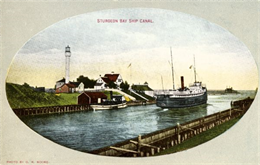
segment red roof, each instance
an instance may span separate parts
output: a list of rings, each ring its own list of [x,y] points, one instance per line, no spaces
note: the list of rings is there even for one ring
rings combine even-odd
[[[101,78],[107,83],[109,82],[110,80],[111,81],[115,82],[117,79],[119,75],[120,74],[105,74],[105,76]],[[104,78],[107,78],[109,81],[107,82],[106,81],[108,80],[104,80]]]
[[[61,87],[66,85],[67,86],[70,88],[75,88],[77,87],[73,84],[69,83],[70,84],[63,84]]]
[[[92,98],[102,98],[107,99],[107,97],[104,93],[100,92],[84,92],[85,94]]]
[[[101,77],[102,79],[105,83],[109,83],[111,80],[109,78],[105,77]]]

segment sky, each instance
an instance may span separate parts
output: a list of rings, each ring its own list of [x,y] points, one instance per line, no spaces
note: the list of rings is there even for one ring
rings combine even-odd
[[[172,52],[174,72],[175,86],[180,87],[180,76],[184,76],[185,85],[187,86],[194,81],[194,77],[193,70],[188,68],[194,64],[194,55],[197,74],[197,80],[206,85],[208,89],[224,89],[228,86],[232,86],[235,90],[253,90],[257,88],[258,84],[257,66],[247,47],[237,38],[229,32],[221,27],[204,19],[188,14],[166,10],[158,9],[133,8],[131,9],[119,9],[107,10],[83,14],[65,19],[50,26],[37,34],[28,41],[24,45],[16,54],[10,66],[6,81],[21,84],[25,82],[33,86],[43,86],[47,88],[54,88],[55,82],[65,77],[65,48],[68,44],[71,48],[70,67],[70,81],[76,81],[76,78],[83,75],[95,80],[107,73],[113,72],[121,74],[123,80],[131,84],[142,84],[146,81],[152,89],[168,89],[172,88],[171,57],[170,48]],[[116,23],[98,22],[112,19],[119,21]],[[137,22],[130,22],[130,20],[137,20]],[[150,20],[146,23],[142,20]]]

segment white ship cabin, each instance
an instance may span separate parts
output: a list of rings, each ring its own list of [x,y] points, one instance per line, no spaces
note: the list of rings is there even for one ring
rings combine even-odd
[[[194,82],[194,83],[189,85],[189,89],[191,94],[197,94],[202,93],[206,91],[204,83],[203,85],[202,82]]]
[[[184,79],[185,78],[181,77],[181,88],[177,89],[179,90],[172,91],[172,96],[170,97],[175,97],[188,96],[186,97],[197,95],[202,95],[205,91],[206,93],[206,90],[205,85],[200,82],[197,81],[192,84],[189,85],[189,88],[185,87],[184,86]]]
[[[193,84],[189,84],[189,87],[193,87],[196,86],[194,87],[198,86],[202,86],[202,83],[200,82],[194,82]]]

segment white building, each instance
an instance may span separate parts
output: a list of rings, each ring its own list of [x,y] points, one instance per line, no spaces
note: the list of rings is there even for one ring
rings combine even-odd
[[[76,91],[80,93],[84,91],[84,84],[81,82],[80,82],[76,89]]]
[[[133,84],[131,88],[133,88],[131,89],[137,92],[141,92],[149,96],[154,97],[154,90],[150,88],[147,82],[143,84]]]
[[[117,86],[118,90],[120,87],[120,85],[123,81],[122,76],[119,74],[114,74],[113,72],[110,74],[105,74],[104,77],[101,77],[101,76],[98,78],[94,87],[94,89],[102,89],[109,88],[106,86],[110,83],[108,82],[114,82]]]
[[[62,79],[56,82],[55,89],[59,88],[60,87],[64,84],[65,84],[65,78]]]

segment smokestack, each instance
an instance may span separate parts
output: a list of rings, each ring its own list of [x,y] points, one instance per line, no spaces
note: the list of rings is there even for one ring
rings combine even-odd
[[[110,91],[110,100],[112,100],[113,96],[113,91]]]
[[[181,89],[184,90],[184,78],[185,77],[181,76]]]

